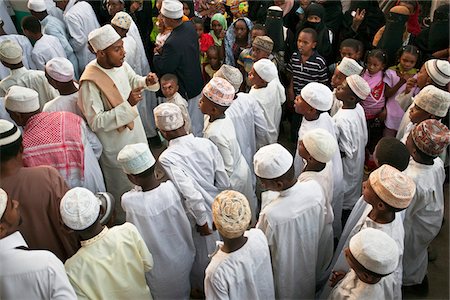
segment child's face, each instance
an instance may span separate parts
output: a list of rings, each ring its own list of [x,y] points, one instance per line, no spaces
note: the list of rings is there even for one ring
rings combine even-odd
[[[300,54],[303,55],[311,55],[313,51],[316,46],[316,42],[313,39],[312,35],[309,33],[301,32],[298,37],[297,44],[298,49]]]
[[[222,25],[216,20],[215,19],[212,23],[212,28],[216,37],[218,37],[222,31],[223,29]]]
[[[410,119],[413,124],[418,124],[423,121],[431,118],[432,115],[421,108],[414,104],[410,109],[409,111],[409,115]]]
[[[260,77],[254,69],[253,67],[250,72],[248,74],[248,78],[251,84],[257,87],[261,87],[266,86],[267,83]]]
[[[336,90],[335,94],[337,99],[341,101],[350,102],[352,95],[353,97],[352,92],[345,79],[342,84],[337,87]]]
[[[209,63],[214,70],[216,70],[220,68],[220,61],[218,52],[213,50],[209,50],[208,52],[207,50],[207,56]]]
[[[401,55],[400,60],[400,64],[404,70],[404,71],[408,71],[412,69],[415,65],[417,61],[417,57],[411,53],[405,52]]]
[[[423,65],[417,75],[417,87],[421,89],[427,85],[429,81],[430,78],[426,70],[425,65]]]
[[[173,97],[173,96],[177,91],[178,93],[179,86],[173,80],[170,80],[166,81],[161,81],[161,90],[164,96],[164,97],[169,98]]]
[[[297,113],[302,115],[309,114],[307,113],[313,109],[306,101],[302,100],[304,99],[300,96],[302,95],[297,95],[294,101],[294,108],[296,112]]]
[[[262,30],[258,29],[253,29],[251,32],[251,37],[252,41],[254,41],[256,37],[260,36],[264,36],[265,34],[266,33]]]
[[[189,16],[190,15],[190,11],[189,7],[187,3],[183,3],[183,13],[185,16]]]
[[[362,194],[365,201],[375,207],[378,202],[379,202],[379,198],[377,194],[374,191],[369,181],[369,179],[367,179],[367,180],[363,182],[363,189]]]
[[[212,115],[215,107],[214,108],[214,103],[207,98],[203,95],[199,102],[199,107],[202,113],[206,115]]]
[[[369,56],[367,60],[367,69],[371,75],[375,74],[384,69],[384,64],[377,58],[373,56]]]
[[[199,39],[203,33],[203,31],[204,29],[202,24],[200,24],[196,23],[195,26],[196,31],[198,36]]]
[[[240,20],[235,23],[234,30],[236,38],[236,39],[243,40],[247,38],[248,33],[248,29],[244,21],[242,20]]]
[[[348,57],[346,58],[351,58],[355,60],[358,60],[359,58],[358,51],[350,47],[342,47],[340,50],[340,52],[341,58]]]
[[[256,47],[252,46],[252,58],[254,62],[256,62],[261,59],[264,58],[268,58],[270,53],[267,52]]]
[[[332,87],[336,88],[344,82],[346,78],[347,77],[336,68],[332,77],[331,81]]]

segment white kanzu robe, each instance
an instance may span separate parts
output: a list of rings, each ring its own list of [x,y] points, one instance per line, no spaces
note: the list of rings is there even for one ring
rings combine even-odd
[[[332,204],[334,217],[333,226],[333,232],[335,237],[339,237],[342,229],[341,222],[343,195],[342,184],[343,186],[343,173],[341,156],[339,151],[337,150],[332,159],[333,167],[333,197]],[[303,118],[298,134],[298,141],[302,140],[304,134],[310,130],[321,128],[326,130],[333,136],[337,137],[337,129],[335,123],[327,112],[322,112],[317,120],[309,121]],[[303,160],[298,153],[298,143],[294,159],[295,174],[297,178],[303,170],[304,166]]]
[[[322,203],[324,197],[320,186],[316,181],[312,180],[307,182],[298,182],[290,188],[279,193],[279,197],[273,200],[261,211],[256,228],[262,229],[267,238],[271,254],[275,288],[276,299],[313,299],[315,294],[316,278],[316,268],[319,244],[324,225],[324,215]]]
[[[340,152],[342,152],[346,155],[342,158],[343,176],[343,209],[351,210],[359,198],[361,194],[364,171],[365,149],[368,139],[367,126],[363,108],[358,103],[354,109],[340,109],[333,118],[336,125],[338,137],[337,139]]]
[[[190,285],[189,276],[195,256],[195,250],[190,225],[182,204],[180,195],[173,183],[169,180],[152,190],[144,192],[137,186],[132,190],[126,193],[122,197],[121,205],[126,214],[126,221],[135,225],[152,254],[154,262],[153,269],[145,275],[152,295],[156,299],[189,299],[190,291]]]
[[[444,209],[444,202],[443,187],[445,175],[442,159],[436,158],[433,165],[426,165],[418,163],[411,159],[408,168],[403,172],[413,179],[416,185],[416,192],[414,197],[409,206],[405,211],[404,227],[405,229],[405,252],[403,258],[403,285],[410,285],[420,284],[427,272],[428,260],[428,254],[427,249],[429,245],[439,232],[442,224]]]
[[[23,53],[22,60],[23,66],[28,69],[36,69],[36,67],[31,57],[31,52],[33,48],[33,47],[27,37],[23,36],[24,35],[13,34],[10,34],[6,35],[0,36],[0,42],[3,42],[5,40],[10,40],[14,41],[18,44],[19,44],[22,49]],[[7,77],[10,73],[10,70],[0,63],[0,80],[2,80]]]
[[[232,121],[229,117],[218,119],[212,122],[209,121],[209,116],[205,116],[205,122],[203,135],[214,143],[217,147],[223,159],[226,171],[230,179],[231,189],[235,190],[245,195],[249,202],[252,214],[252,224],[256,223],[256,217],[257,201],[256,196],[253,190],[252,181],[252,175],[249,167],[245,159],[242,154],[241,150],[237,141],[236,134]]]
[[[37,40],[31,53],[32,57],[37,69],[44,71],[45,69],[45,64],[50,60],[54,58],[59,57],[67,58],[66,54],[61,44],[57,38],[50,35],[45,34],[38,40]]]
[[[239,249],[230,253],[225,253],[219,248],[212,258],[206,270],[205,281],[205,295],[207,299],[250,299],[254,300],[263,299],[274,299],[274,288],[272,271],[269,250],[266,237],[262,231],[258,229],[251,229],[243,234],[247,237],[247,242]]]
[[[64,111],[72,112],[72,113],[76,114],[84,119],[85,118],[77,104],[79,98],[79,94],[78,91],[74,93],[69,95],[61,95],[50,101],[44,104],[43,111],[49,112]]]

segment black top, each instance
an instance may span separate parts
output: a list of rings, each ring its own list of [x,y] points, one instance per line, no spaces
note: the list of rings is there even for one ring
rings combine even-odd
[[[190,99],[200,94],[203,87],[203,82],[201,70],[200,61],[198,37],[192,22],[185,22],[174,29],[164,44],[161,55],[155,55],[153,60],[155,71],[160,79],[165,74],[169,73],[174,74],[178,77],[179,85],[179,93],[186,99]]]

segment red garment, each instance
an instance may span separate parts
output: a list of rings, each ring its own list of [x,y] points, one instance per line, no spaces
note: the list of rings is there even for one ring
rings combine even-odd
[[[416,1],[415,9],[413,14],[409,16],[409,18],[407,22],[407,31],[413,35],[416,36],[421,32],[421,28],[419,22],[420,6],[418,2]],[[400,0],[399,0],[396,5],[400,5],[398,4],[402,1]]]
[[[49,165],[57,169],[60,173],[67,174],[68,179],[71,173],[75,172],[84,178],[84,149],[81,132],[81,118],[73,113],[67,112],[42,112],[31,117],[28,121],[24,129],[23,136],[23,162],[25,166],[30,167],[45,165]]]
[[[199,39],[200,51],[204,53],[205,52],[212,46],[214,45],[214,41],[212,37],[209,33],[202,33]]]

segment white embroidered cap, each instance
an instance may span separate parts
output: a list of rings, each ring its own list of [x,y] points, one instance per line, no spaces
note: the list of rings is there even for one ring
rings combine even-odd
[[[109,24],[108,24],[96,29],[95,29],[89,33],[88,38],[90,44],[95,52],[106,49],[107,48],[112,45],[116,42],[122,38],[120,36],[113,27]]]
[[[241,72],[236,68],[232,66],[224,64],[219,68],[219,70],[218,71],[214,73],[213,77],[219,77],[224,79],[228,81],[234,88],[236,93],[238,92],[241,85],[243,81],[243,77]]]
[[[432,85],[426,85],[414,98],[414,104],[429,113],[436,116],[441,117],[445,117],[449,109],[450,105],[450,93],[442,90]]]
[[[141,173],[145,171],[151,167],[155,164],[155,159],[152,154],[150,150],[148,145],[144,143],[138,143],[136,144],[130,144],[125,146],[118,154],[117,159],[122,167],[123,171],[127,174],[131,174],[136,175]]]
[[[323,163],[327,163],[331,160],[338,149],[338,145],[335,137],[330,134],[327,130],[320,128],[316,128],[305,133],[302,139],[302,141],[306,149],[313,158],[318,161]]]
[[[172,19],[179,19],[183,17],[183,5],[180,1],[174,0],[165,0],[162,2],[161,13],[164,17],[166,17]]]
[[[289,151],[281,145],[277,143],[275,143],[262,147],[255,153],[253,161],[255,173],[258,177],[266,179],[272,179],[277,178],[285,174],[291,167],[293,163],[293,158]]]
[[[277,78],[278,78],[278,71],[274,63],[268,59],[264,58],[259,60],[253,64],[253,68],[258,75],[266,82],[268,83]]]
[[[6,209],[8,197],[7,193],[2,189],[0,187],[0,219],[2,218],[4,213]]]
[[[42,12],[46,11],[47,7],[46,9],[45,1],[43,0],[29,0],[27,6],[28,9],[33,11],[36,12]]]
[[[354,75],[358,75],[362,73],[363,67],[358,64],[355,60],[347,57],[344,57],[339,64],[338,63],[337,69],[346,76]]]
[[[9,110],[14,112],[25,113],[33,112],[39,110],[40,105],[39,102],[39,95],[35,90],[24,87],[18,86],[11,86],[8,90],[5,96],[5,107]]]
[[[21,133],[17,126],[12,123],[8,120],[0,119],[0,147],[10,145],[10,144],[15,142],[16,141],[21,137]]]
[[[213,77],[205,86],[202,91],[202,94],[211,101],[221,106],[227,107],[231,105],[235,97],[235,90],[233,86],[226,80],[220,77]]]
[[[47,62],[45,66],[45,69],[49,76],[55,80],[61,82],[69,82],[73,80],[74,78],[74,69],[73,65],[67,58],[59,57],[55,57]]]
[[[434,82],[441,86],[446,86],[450,81],[450,64],[449,62],[445,60],[436,59],[432,59],[425,62],[425,68],[428,74]]]
[[[154,109],[154,115],[156,127],[161,130],[168,131],[176,130],[184,125],[184,122],[181,110],[176,104],[170,103],[163,103],[159,105]]]
[[[356,96],[362,100],[364,100],[370,95],[371,89],[368,83],[360,76],[355,74],[356,75],[351,75],[346,78],[347,83],[350,88]]]
[[[123,29],[128,30],[130,27],[132,23],[132,19],[130,15],[128,13],[121,11],[122,12],[117,12],[111,21],[111,24],[115,25]]]
[[[8,40],[8,39],[1,42],[0,43],[0,60],[10,64],[17,64],[21,62],[22,61],[23,51],[20,45],[14,41],[12,40]]]
[[[66,226],[74,230],[84,230],[93,224],[99,217],[101,201],[90,191],[88,189],[80,187],[76,187],[66,192],[66,193],[61,200],[60,205],[60,213],[63,221]]]
[[[310,82],[304,87],[300,93],[304,101],[314,108],[321,111],[326,111],[330,110],[331,106],[333,103],[333,94],[329,88],[325,85],[321,83],[315,82]]]
[[[368,270],[381,275],[387,275],[395,271],[398,265],[400,253],[396,242],[386,233],[380,230],[372,228],[367,228],[361,230],[350,239],[349,246],[350,251],[355,259],[365,268]]]

